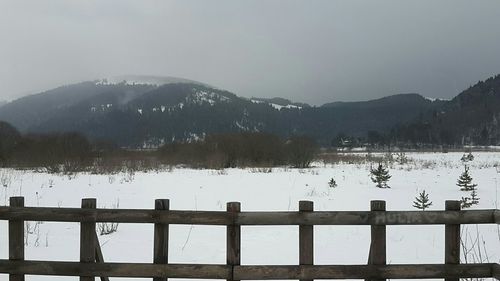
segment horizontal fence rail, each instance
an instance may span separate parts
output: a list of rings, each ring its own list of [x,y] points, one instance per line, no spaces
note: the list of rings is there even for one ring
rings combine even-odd
[[[494,264],[492,267],[492,277],[497,278],[495,279],[500,280],[500,264]]]
[[[137,209],[89,209],[67,208],[23,207],[0,207],[0,220],[48,221],[65,222],[87,222],[91,221],[100,222],[133,223],[149,223],[203,225],[344,225],[416,225],[439,224],[500,224],[500,210],[469,210],[456,212],[442,211],[386,211],[382,212],[360,211],[317,211],[305,213],[297,212],[241,212],[236,214],[220,211],[184,211],[168,210],[164,211]]]
[[[413,265],[334,265],[313,265],[291,266],[287,265],[273,266],[241,266],[194,264],[172,264],[164,265],[140,263],[106,263],[84,264],[77,262],[31,261],[14,261],[0,260],[0,272],[15,274],[72,276],[89,275],[115,277],[148,278],[160,277],[169,278],[216,279],[230,279],[233,275],[235,280],[265,280],[288,279],[362,279],[366,278],[389,279],[415,279],[438,278],[488,278],[493,277],[494,268],[500,266],[496,264],[472,264],[450,265],[427,264]]]
[[[443,278],[447,281],[457,281],[461,278],[495,278],[500,280],[500,265],[494,263],[460,264],[460,225],[465,224],[500,224],[500,210],[460,210],[460,201],[446,201],[445,211],[386,211],[386,201],[371,201],[370,211],[314,211],[312,201],[299,201],[299,212],[242,212],[240,202],[228,202],[226,211],[187,211],[171,210],[168,198],[155,200],[154,209],[96,209],[96,199],[82,199],[82,208],[65,208],[25,207],[23,197],[11,197],[10,207],[0,207],[0,220],[9,220],[9,260],[0,260],[0,273],[8,274],[11,281],[23,280],[26,275],[80,276],[80,281],[90,281],[99,276],[102,281],[109,281],[108,277],[120,277],[151,278],[155,281],[166,281],[170,278],[215,279],[224,279],[228,281],[253,280],[297,279],[301,281],[312,281],[316,279],[361,279],[374,281],[390,279],[416,279]],[[299,227],[299,256],[298,265],[241,265],[241,226],[253,226],[255,225],[295,225]],[[395,264],[387,265],[386,248],[386,225],[445,225],[444,264]],[[173,264],[168,261],[169,224],[205,225],[226,226],[226,264]],[[367,265],[314,265],[314,225],[369,225],[371,229],[371,241]],[[24,221],[80,222],[80,262],[56,261],[30,261],[24,259]],[[105,262],[96,232],[96,226],[98,222],[117,223],[145,223],[154,224],[153,242],[153,263],[117,263]]]

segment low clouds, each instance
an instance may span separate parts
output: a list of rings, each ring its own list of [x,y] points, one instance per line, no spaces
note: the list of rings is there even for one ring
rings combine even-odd
[[[242,96],[279,96],[315,104],[340,100],[362,100],[404,92],[418,92],[426,96],[449,98],[471,84],[500,72],[500,38],[497,31],[500,26],[500,1],[436,1],[432,0],[394,1],[295,1],[291,0],[275,1],[193,1],[189,0],[167,1],[129,1],[125,0],[97,1],[40,0],[36,1],[6,0],[0,2],[0,99],[11,98],[72,82],[125,74],[145,74],[183,77],[200,81],[230,90]]]

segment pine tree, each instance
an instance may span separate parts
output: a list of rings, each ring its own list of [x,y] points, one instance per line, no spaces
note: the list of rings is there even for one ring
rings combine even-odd
[[[467,154],[463,154],[462,158],[461,156],[461,161],[463,162],[467,162],[475,160],[474,159],[474,157],[472,153],[470,152]]]
[[[477,193],[475,188],[471,193],[471,204],[475,205],[479,204],[479,199],[481,199],[477,197]]]
[[[424,189],[416,198],[415,196],[415,200],[413,203],[413,207],[423,210],[423,211],[432,205],[432,203],[429,199],[429,195],[427,194],[426,193]]]
[[[377,188],[391,188],[387,185],[387,181],[391,178],[391,175],[389,175],[389,171],[382,166],[382,164],[379,164],[377,168],[378,169],[375,169],[371,168],[370,173],[372,182],[376,183]]]
[[[461,207],[462,209],[469,208],[472,206],[471,198],[469,197],[462,197],[461,202]]]
[[[457,186],[459,186],[461,191],[470,191],[474,190],[477,185],[472,183],[473,178],[472,178],[469,173],[469,169],[465,164],[465,169],[464,171],[459,178],[457,182]]]
[[[328,183],[328,185],[332,188],[333,188],[337,187],[337,183],[336,182],[332,177]]]

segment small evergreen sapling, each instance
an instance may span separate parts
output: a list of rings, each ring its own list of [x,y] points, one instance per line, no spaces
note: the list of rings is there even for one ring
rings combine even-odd
[[[461,207],[464,208],[469,208],[473,205],[475,205],[479,204],[479,199],[481,199],[477,197],[477,192],[474,188],[471,193],[471,197],[462,197],[461,202]]]
[[[387,184],[388,180],[392,177],[389,173],[388,169],[385,169],[382,164],[379,164],[377,168],[378,169],[375,169],[371,168],[370,170],[371,178],[372,182],[376,183],[377,188],[390,188]]]
[[[338,187],[337,186],[337,184],[335,180],[333,179],[335,178],[331,178],[329,182],[328,181],[328,185],[332,188]]]
[[[461,202],[461,207],[462,209],[469,208],[472,206],[471,199],[470,197],[462,197]]]
[[[401,153],[397,153],[397,157],[396,160],[398,163],[402,165],[407,163],[408,162],[408,158],[404,152],[399,152]]]
[[[478,196],[477,193],[476,189],[474,189],[471,193],[471,202],[474,206],[475,205],[479,204],[479,199],[481,199],[476,196]]]
[[[474,159],[474,157],[470,151],[468,154],[463,154],[462,158],[461,156],[461,161],[465,163],[466,162],[473,161]]]
[[[457,182],[457,186],[459,186],[461,191],[470,191],[474,190],[477,185],[472,183],[473,178],[472,178],[469,173],[469,169],[465,164],[465,169],[464,171],[459,178]]]
[[[421,191],[417,197],[415,197],[415,201],[413,203],[413,207],[425,211],[425,209],[426,209],[432,205],[432,201],[429,200],[429,194],[426,194],[426,193],[424,189],[422,192]]]

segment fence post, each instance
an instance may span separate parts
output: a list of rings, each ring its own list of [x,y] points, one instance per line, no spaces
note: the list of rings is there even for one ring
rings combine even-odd
[[[95,263],[96,259],[95,254],[96,240],[95,242],[96,234],[96,224],[95,220],[93,221],[80,222],[80,262],[85,263]],[[88,198],[86,199],[82,199],[82,203],[81,205],[82,209],[96,209],[96,199],[92,198]],[[80,281],[94,281],[96,277],[92,276],[80,276]]]
[[[445,227],[445,264],[460,264],[460,224],[446,224]],[[457,211],[461,210],[461,201],[452,201],[450,200],[445,202],[445,210],[448,212]],[[459,278],[445,278],[445,281],[459,281]]]
[[[24,260],[24,221],[20,220],[9,220],[9,260],[16,261],[20,261]],[[24,207],[24,197],[10,197],[10,207]],[[25,275],[10,274],[9,277],[9,281],[25,281]]]
[[[168,251],[169,229],[169,225],[167,224],[156,223],[154,226],[154,247],[153,252],[154,260],[154,264],[168,264]],[[162,211],[169,211],[169,199],[155,199],[155,210]],[[167,277],[157,277],[152,279],[155,281],[167,281]]]
[[[96,263],[105,263],[104,258],[100,244],[97,232],[93,232],[95,233],[95,251]],[[109,281],[109,278],[106,276],[101,276],[100,279],[102,281]]]
[[[241,204],[238,202],[228,202],[227,205],[227,211],[233,215],[233,224],[227,226],[227,248],[226,252],[227,258],[227,264],[231,266],[232,270],[231,279],[227,279],[227,281],[234,281],[234,266],[240,265],[241,255],[240,257],[241,251],[241,227],[234,224],[236,216],[241,210]]]
[[[386,265],[386,225],[371,225],[371,236],[370,255],[369,260],[371,265]],[[386,212],[386,202],[381,200],[374,200],[370,202],[370,210],[373,212]],[[370,279],[376,281],[384,281],[387,279]]]
[[[299,265],[313,265],[314,255],[313,240],[314,242],[313,235],[313,225],[299,225]],[[314,206],[312,201],[299,201],[299,212],[313,212]],[[314,279],[300,279],[300,281],[311,281]]]

